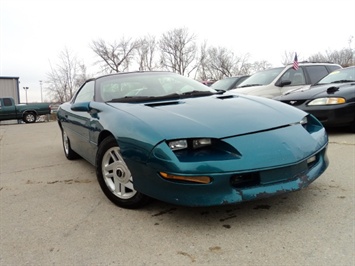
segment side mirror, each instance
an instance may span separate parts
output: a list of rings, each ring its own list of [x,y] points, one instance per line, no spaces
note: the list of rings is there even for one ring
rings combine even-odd
[[[91,110],[90,106],[90,102],[78,102],[80,103],[75,103],[71,106],[71,110],[73,111],[84,112],[89,112]]]
[[[282,80],[284,81],[280,81],[275,84],[277,86],[281,87],[289,85],[293,82],[289,80]]]

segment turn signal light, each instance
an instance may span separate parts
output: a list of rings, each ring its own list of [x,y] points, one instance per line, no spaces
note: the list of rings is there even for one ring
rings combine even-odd
[[[198,183],[207,184],[211,182],[211,178],[207,176],[184,176],[174,175],[162,172],[159,172],[159,173],[163,178],[173,180],[185,181]]]

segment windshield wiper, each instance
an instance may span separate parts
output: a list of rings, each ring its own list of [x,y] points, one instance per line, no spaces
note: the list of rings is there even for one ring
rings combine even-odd
[[[261,86],[264,84],[248,84],[246,85],[236,87],[239,88],[251,87],[255,86]]]
[[[213,92],[207,91],[199,91],[193,90],[195,91],[186,92],[179,95],[183,96],[184,98],[187,97],[197,97],[206,96],[213,95]]]
[[[180,95],[176,93],[174,93],[172,94],[160,96],[126,96],[122,98],[116,98],[109,101],[107,102],[131,103],[137,103],[155,101],[168,100],[175,99],[179,99],[180,97]]]
[[[226,91],[227,90],[219,89],[214,89],[217,91],[216,94],[224,94]]]
[[[126,96],[122,98],[116,98],[109,101],[106,102],[130,103],[139,103],[157,101],[171,100],[175,100],[183,98],[196,97],[209,96],[214,94],[213,92],[207,91],[189,91],[191,92],[187,92],[180,94],[174,93],[166,95],[158,96]]]
[[[332,83],[344,83],[351,82],[355,82],[355,80],[340,80],[331,82]]]

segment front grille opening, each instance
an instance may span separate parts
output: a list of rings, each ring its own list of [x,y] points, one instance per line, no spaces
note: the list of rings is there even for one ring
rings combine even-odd
[[[230,181],[232,186],[236,188],[242,188],[251,187],[255,186],[260,185],[260,176],[258,172],[251,172],[253,173],[236,174],[232,176]]]

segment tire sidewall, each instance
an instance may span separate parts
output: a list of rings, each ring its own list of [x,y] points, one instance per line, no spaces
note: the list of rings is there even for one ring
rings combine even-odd
[[[68,160],[73,160],[78,158],[79,156],[78,154],[71,149],[70,140],[67,135],[68,146],[68,150],[66,152],[65,143],[65,134],[66,134],[64,130],[62,130],[62,140],[63,150],[65,155]]]
[[[36,122],[36,114],[35,114],[32,112],[26,112],[23,116],[23,121],[26,123],[32,123]],[[34,119],[29,119],[29,118],[33,118]]]
[[[129,199],[122,199],[113,194],[107,186],[103,176],[102,169],[102,161],[105,154],[108,149],[115,147],[119,147],[116,140],[111,136],[104,139],[99,146],[98,151],[96,157],[96,163],[95,161],[96,169],[96,173],[98,181],[102,190],[108,199],[116,205],[124,208],[135,209],[140,207],[148,203],[148,197],[141,193],[137,191],[133,197]]]

